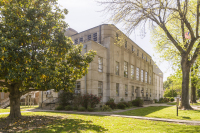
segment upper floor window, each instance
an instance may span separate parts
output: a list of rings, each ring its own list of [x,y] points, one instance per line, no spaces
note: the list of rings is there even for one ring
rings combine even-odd
[[[91,40],[91,35],[88,35],[88,39],[87,37],[88,41]]]
[[[150,65],[151,63],[151,58],[150,60]]]
[[[125,61],[124,64],[124,77],[128,78],[128,62]]]
[[[139,80],[139,68],[137,66],[136,71],[136,80]]]
[[[147,80],[148,72],[145,72],[145,83],[147,83]]]
[[[137,56],[139,56],[139,50],[137,50]]]
[[[131,65],[131,79],[134,79],[134,67],[135,66]]]
[[[147,59],[147,55],[146,58],[146,63],[148,60]]]
[[[132,44],[132,51],[134,51],[134,48]]]
[[[93,36],[93,41],[97,41],[97,33],[94,33]]]
[[[98,96],[103,96],[103,82],[102,81],[98,81]]]
[[[118,41],[119,40],[119,36],[117,32],[116,34],[116,40]]]
[[[115,74],[118,75],[119,75],[119,62],[116,61]]]
[[[76,81],[75,90],[75,94],[80,94],[81,92],[81,82],[80,81]]]
[[[119,83],[116,83],[116,96],[119,96]]]
[[[125,47],[127,50],[127,41],[125,39]]]
[[[78,44],[78,39],[75,39],[74,43],[75,41],[75,44]]]
[[[143,56],[143,52],[142,55],[142,60],[144,57]]]
[[[99,72],[103,72],[103,58],[102,57],[98,57],[98,70]]]
[[[141,82],[143,82],[143,70],[141,70]]]
[[[127,98],[128,94],[128,85],[125,85],[125,95]]]
[[[83,37],[79,39],[80,44],[82,42],[83,42]]]

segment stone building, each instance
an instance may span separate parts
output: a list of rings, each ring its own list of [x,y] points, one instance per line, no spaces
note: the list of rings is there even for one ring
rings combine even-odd
[[[82,43],[83,45],[82,54],[90,50],[96,50],[97,54],[94,59],[90,64],[88,70],[88,74],[77,81],[76,84],[75,93],[82,93],[80,94],[91,93],[103,97],[102,102],[106,102],[110,98],[114,98],[115,102],[119,102],[122,98],[126,101],[130,101],[138,97],[149,100],[152,99],[158,99],[163,96],[163,74],[161,70],[155,65],[150,55],[147,53],[129,38],[119,30],[116,26],[108,24],[104,24],[84,31],[79,33],[74,30],[70,28],[66,31],[65,35],[71,37],[75,45]]]

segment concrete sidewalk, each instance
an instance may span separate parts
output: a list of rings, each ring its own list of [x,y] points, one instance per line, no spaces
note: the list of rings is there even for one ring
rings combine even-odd
[[[67,111],[51,110],[36,109],[32,109],[25,111],[21,111],[24,112],[57,112],[61,113],[78,114],[95,115],[110,116],[115,117],[119,117],[130,118],[146,120],[159,121],[167,122],[178,123],[192,125],[200,125],[200,121],[183,120],[172,119],[158,118],[147,117],[139,116],[134,116],[120,115],[116,115],[116,113],[124,112],[130,110],[134,110],[146,107],[153,106],[173,106],[175,105],[159,104],[151,104],[149,105],[144,105],[144,107],[140,107],[132,108],[124,110],[118,110],[110,112],[83,112],[71,111]],[[9,112],[4,112],[6,113],[0,113],[0,115],[3,114],[9,114]]]

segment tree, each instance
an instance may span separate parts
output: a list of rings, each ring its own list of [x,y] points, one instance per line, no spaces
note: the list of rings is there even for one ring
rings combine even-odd
[[[166,89],[164,93],[164,97],[177,97],[177,91],[171,88],[172,89]]]
[[[7,0],[0,1],[0,74],[0,91],[10,91],[10,113],[9,118],[14,118],[21,117],[20,106],[20,96],[30,91],[47,90],[52,88],[56,91],[65,90],[72,92],[76,80],[86,74],[88,65],[93,59],[95,52],[91,51],[81,56],[82,45],[73,45],[71,38],[65,36],[64,33],[66,31],[67,25],[63,20],[68,11],[66,9],[62,10],[58,7],[56,0]]]
[[[199,10],[200,2],[199,0],[173,0],[175,1],[167,0],[155,0],[151,1],[145,0],[135,0],[137,1],[129,0],[106,0],[99,2],[102,4],[107,5],[104,11],[111,12],[112,16],[113,23],[123,23],[128,32],[132,32],[135,28],[139,27],[144,28],[146,24],[150,24],[154,29],[157,26],[161,28],[165,34],[168,39],[170,43],[172,43],[176,50],[179,54],[181,59],[180,64],[182,71],[182,95],[181,104],[179,108],[184,109],[192,109],[189,103],[189,82],[190,68],[197,58],[199,54],[200,45],[199,40],[200,36],[199,35],[199,18],[200,14]],[[178,29],[173,29],[173,31],[169,30],[170,22],[175,22],[180,23]],[[189,42],[185,36],[186,31],[191,37]],[[177,32],[176,37],[171,33],[178,30],[180,33]],[[191,22],[190,19],[191,13],[194,18]]]

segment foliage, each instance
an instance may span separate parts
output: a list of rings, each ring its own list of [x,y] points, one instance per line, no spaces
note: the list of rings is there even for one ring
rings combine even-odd
[[[171,97],[170,100],[172,102],[174,102],[175,99],[173,98],[175,97]]]
[[[73,93],[64,91],[60,91],[62,92],[59,92],[59,97],[58,95],[59,103],[60,105],[64,107],[68,105],[71,105],[71,103],[74,98]]]
[[[66,107],[65,105],[65,110],[73,110],[73,107],[71,105],[67,105]]]
[[[169,102],[169,99],[167,98],[160,98],[159,101],[159,103],[165,103]]]
[[[61,105],[60,105],[56,107],[55,110],[63,110],[65,108]]]
[[[117,108],[120,109],[125,109],[126,107],[126,106],[123,102],[119,102],[117,105]]]
[[[75,97],[74,95],[73,103],[74,107],[78,108],[81,104],[82,102],[82,96],[80,95],[76,95]]]
[[[110,108],[115,109],[117,106],[114,101],[114,99],[112,99],[108,100],[105,104],[106,106],[107,104]]]
[[[132,101],[132,104],[133,106],[142,107],[144,103],[142,99],[138,98],[136,98],[136,99]]]
[[[94,108],[89,107],[86,109],[90,112],[93,112],[94,110]]]
[[[81,101],[82,106],[86,108],[87,109],[89,105],[91,108],[93,108],[98,104],[100,103],[101,97],[100,95],[98,98],[98,96],[91,94],[84,94],[82,97],[82,103]]]
[[[177,91],[173,89],[166,89],[164,92],[164,97],[177,97]],[[173,94],[173,95],[172,96],[172,94]]]
[[[87,69],[89,64],[93,59],[95,52],[91,51],[82,55],[81,53],[82,45],[73,45],[71,38],[65,36],[64,33],[68,27],[64,19],[68,11],[65,9],[61,10],[58,5],[57,0],[4,0],[0,2],[0,40],[0,87],[0,91],[10,91],[11,108],[10,117],[20,117],[19,99],[22,94],[32,91],[54,89],[55,91],[64,90],[73,92],[75,81],[87,73]],[[11,111],[15,109],[15,112]]]
[[[80,107],[79,106],[78,111],[86,111],[86,108],[84,107]]]
[[[111,111],[113,109],[108,105],[103,105],[101,108],[102,111]]]

